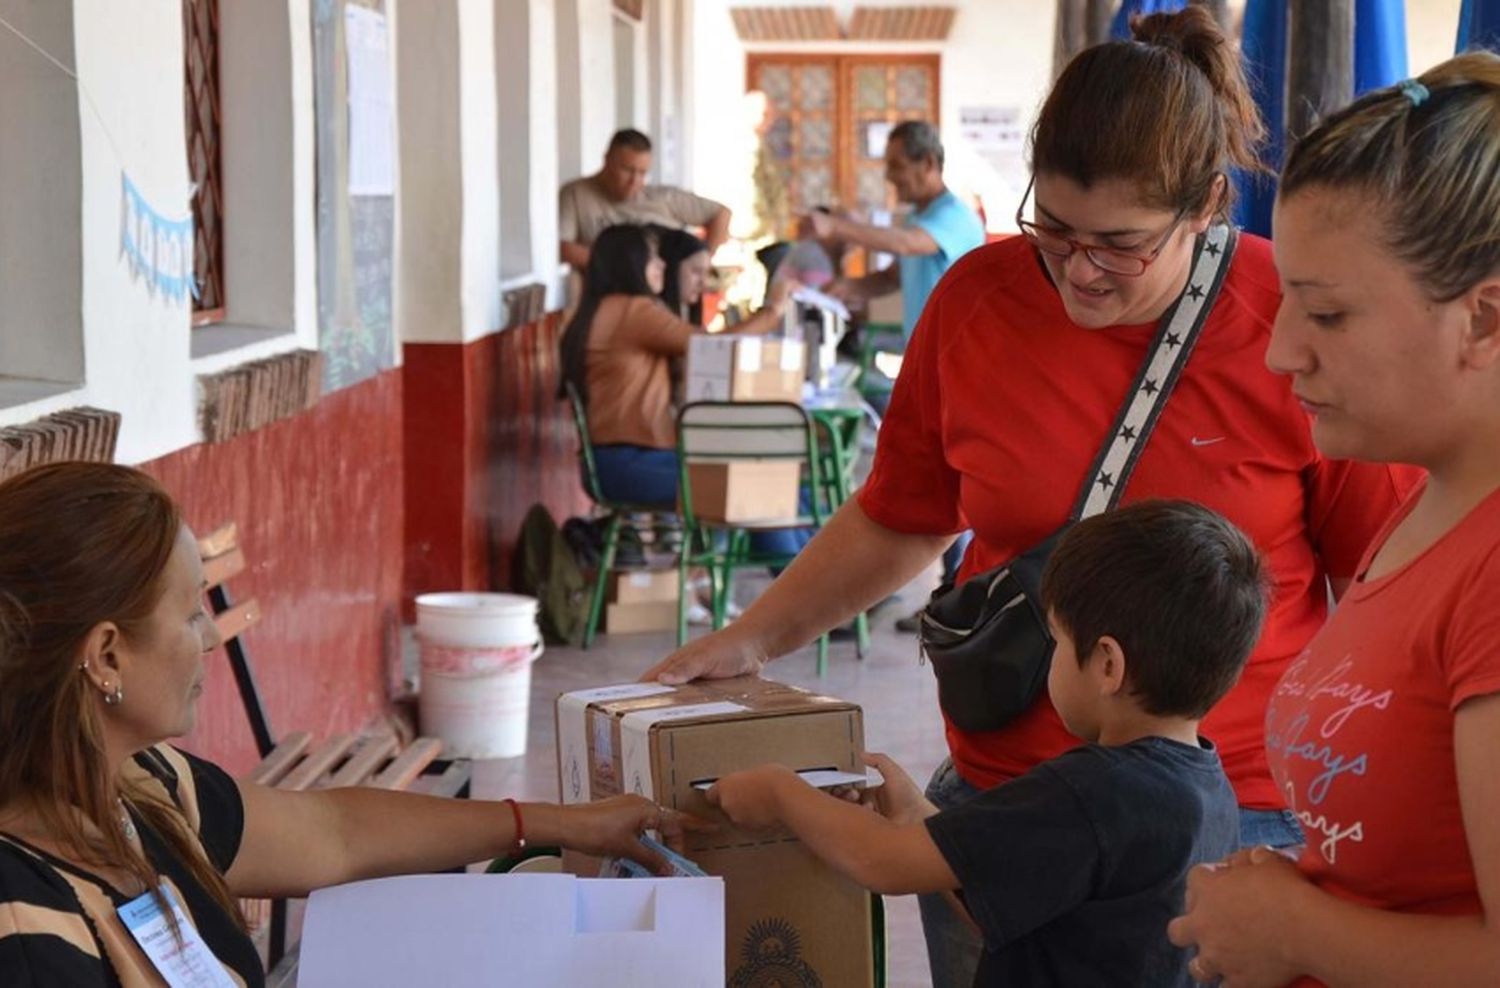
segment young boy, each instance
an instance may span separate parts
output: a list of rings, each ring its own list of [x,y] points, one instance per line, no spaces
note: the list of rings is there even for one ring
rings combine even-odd
[[[1254,546],[1230,523],[1206,508],[1180,501],[1148,501],[1083,521],[1066,533],[1049,561],[1040,590],[1055,645],[1047,684],[1052,701],[1070,731],[1087,743],[957,807],[940,813],[901,769],[881,754],[866,757],[886,778],[871,795],[879,814],[812,788],[783,766],[767,766],[727,776],[707,796],[742,828],[788,827],[829,865],[883,895],[956,890],[986,938],[976,986],[1190,985],[1186,953],[1168,943],[1166,925],[1181,910],[1186,873],[1196,864],[1224,859],[1238,847],[1237,804],[1212,744],[1197,735],[1199,721],[1235,682],[1259,634],[1267,603],[1265,578]]]

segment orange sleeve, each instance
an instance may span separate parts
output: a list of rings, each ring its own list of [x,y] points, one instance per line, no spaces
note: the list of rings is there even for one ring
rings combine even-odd
[[[945,408],[940,384],[942,342],[946,334],[945,315],[955,306],[940,283],[924,309],[906,352],[880,432],[871,475],[856,497],[864,512],[879,524],[894,531],[912,534],[950,534],[963,530],[959,507],[960,474],[946,461],[942,423]]]
[[[640,296],[630,300],[619,331],[623,338],[648,351],[672,357],[685,355],[694,329],[693,325],[674,316],[668,308],[653,297]]]

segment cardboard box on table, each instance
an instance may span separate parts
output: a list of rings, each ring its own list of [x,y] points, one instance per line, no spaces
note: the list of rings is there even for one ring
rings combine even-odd
[[[724,922],[724,887],[718,878],[591,880],[556,874],[492,875],[414,875],[354,883],[315,891],[308,902],[299,962],[298,983],[319,988],[365,988],[384,985],[430,985],[445,988],[485,988],[496,985],[601,985],[652,988],[671,985],[713,988],[723,984],[724,952],[718,933]]]
[[[626,570],[611,573],[605,617],[605,629],[607,633],[632,633],[676,629],[679,573],[676,569],[658,570]]]
[[[688,836],[686,855],[711,875],[724,877],[726,901],[726,985],[770,985],[870,986],[875,972],[870,894],[821,863],[787,831],[749,832],[733,828],[693,784],[772,761],[798,770],[823,768],[862,773],[862,714],[859,706],[752,676],[672,687],[639,683],[564,694],[557,702],[560,784],[565,804],[636,791],[667,806],[720,822],[719,832]],[[579,875],[597,875],[597,860],[565,852],[564,869]]]
[[[785,401],[795,403],[801,401],[806,370],[806,350],[802,341],[750,335],[728,334],[694,334],[689,344],[684,395],[686,401]]]

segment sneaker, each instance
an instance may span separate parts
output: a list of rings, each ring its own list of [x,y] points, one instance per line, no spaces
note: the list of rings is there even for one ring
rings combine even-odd
[[[690,602],[688,609],[688,625],[704,627],[711,626],[713,622],[712,610],[697,599]],[[741,616],[743,610],[731,601],[727,603],[725,612],[726,622],[733,621]]]
[[[918,610],[909,616],[897,619],[894,623],[894,627],[898,632],[909,633],[920,633],[921,625],[922,610]]]

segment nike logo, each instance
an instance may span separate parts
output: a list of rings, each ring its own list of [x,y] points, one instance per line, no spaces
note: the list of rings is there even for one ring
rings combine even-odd
[[[1222,436],[1206,439],[1202,439],[1195,436],[1190,438],[1191,446],[1199,447],[1212,445],[1223,441],[1227,437]]]

